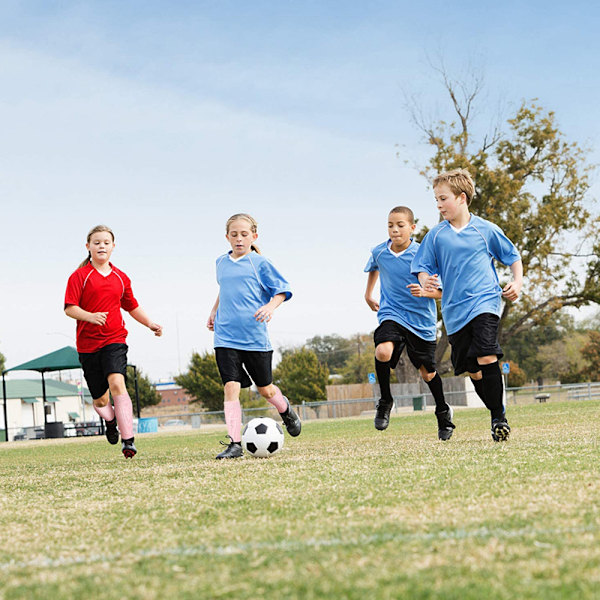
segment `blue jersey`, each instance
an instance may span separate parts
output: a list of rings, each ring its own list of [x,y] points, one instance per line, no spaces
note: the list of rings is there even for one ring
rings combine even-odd
[[[469,223],[460,231],[455,230],[448,221],[442,221],[429,231],[423,240],[412,263],[412,273],[426,272],[431,275],[439,274],[444,284],[442,303],[442,313],[447,333],[452,334],[457,332],[478,315],[485,313],[501,315],[501,290],[493,259],[510,266],[521,258],[514,245],[498,226],[472,214]]]
[[[219,302],[214,324],[214,347],[222,347],[254,351],[268,351],[272,349],[268,335],[266,322],[258,322],[254,315],[259,308],[270,301],[276,294],[285,293],[287,301],[292,295],[289,284],[268,259],[254,252],[234,261],[230,253],[221,256],[216,260],[217,280],[220,287]]]
[[[393,320],[423,339],[429,341],[436,341],[436,328],[437,314],[435,300],[431,298],[416,297],[412,295],[407,285],[413,283],[419,283],[417,277],[411,273],[411,263],[419,247],[418,243],[413,241],[403,253],[399,255],[394,254],[389,248],[390,240],[380,244],[373,249],[369,260],[364,270],[366,272],[379,271],[380,281],[380,308],[377,314],[379,323],[385,320]]]

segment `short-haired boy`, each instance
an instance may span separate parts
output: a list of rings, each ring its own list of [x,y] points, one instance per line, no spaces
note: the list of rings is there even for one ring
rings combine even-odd
[[[444,287],[442,302],[442,315],[452,349],[451,358],[456,376],[468,371],[477,393],[491,413],[491,431],[494,442],[508,439],[510,432],[503,403],[503,383],[498,361],[503,355],[498,339],[498,328],[501,312],[501,298],[512,301],[518,298],[522,285],[523,270],[520,256],[514,245],[498,226],[469,212],[469,205],[475,194],[474,182],[467,169],[456,169],[438,175],[432,182],[438,210],[444,219],[429,231],[423,240],[413,260],[412,271],[418,278],[424,289],[430,292],[437,287],[437,275],[441,277]],[[494,265],[494,259],[510,267],[514,280],[501,289]]]
[[[378,313],[379,327],[374,331],[375,353],[375,366],[382,396],[377,406],[374,424],[376,429],[385,430],[388,426],[393,400],[390,388],[390,370],[395,368],[405,346],[410,361],[417,368],[432,394],[435,402],[438,425],[438,438],[445,441],[451,438],[455,426],[452,422],[452,409],[445,401],[441,377],[436,371],[435,361],[437,313],[435,299],[443,296],[437,286],[427,291],[422,288],[416,276],[411,273],[411,264],[419,246],[411,237],[415,229],[413,210],[399,205],[391,210],[388,217],[388,229],[389,239],[375,247],[364,270],[368,275],[365,299],[370,308]],[[380,302],[376,301],[372,295],[378,276],[380,276]]]

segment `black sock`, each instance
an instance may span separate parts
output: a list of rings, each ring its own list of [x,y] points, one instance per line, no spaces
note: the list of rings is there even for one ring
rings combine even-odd
[[[435,402],[436,408],[435,412],[437,414],[445,412],[449,410],[450,406],[446,403],[443,390],[443,386],[441,378],[436,371],[434,378],[427,382],[426,382],[433,396]]]
[[[111,421],[105,420],[106,425],[116,425],[116,417],[114,417]]]
[[[481,381],[483,385],[484,395],[486,400],[485,404],[490,411],[492,419],[503,419],[505,414],[503,403],[503,381],[498,361],[485,365],[480,365],[483,377]]]
[[[390,386],[390,365],[389,361],[385,362],[382,362],[375,358],[375,368],[380,388],[381,397],[384,402],[389,403],[393,402]]]
[[[471,381],[478,396],[487,407],[486,401],[484,396],[483,381],[482,379],[477,380],[472,377],[471,376]]]
[[[133,443],[134,441],[134,437],[133,437],[126,439],[122,439],[122,442],[127,443]]]

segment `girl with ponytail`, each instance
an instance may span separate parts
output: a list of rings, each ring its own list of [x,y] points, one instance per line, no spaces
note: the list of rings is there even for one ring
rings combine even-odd
[[[79,357],[87,384],[93,399],[94,410],[106,421],[106,437],[111,444],[117,444],[121,435],[123,456],[132,458],[138,452],[134,444],[132,403],[125,385],[127,361],[126,331],[121,309],[127,311],[135,320],[148,327],[157,336],[162,336],[162,327],[152,321],[140,307],[132,292],[131,281],[127,275],[109,262],[115,246],[114,235],[109,227],[99,224],[88,233],[86,247],[89,255],[69,278],[65,295],[64,308],[66,314],[77,321],[76,337]],[[114,403],[114,409],[110,401],[111,395]]]
[[[217,258],[216,267],[220,291],[207,322],[208,329],[214,332],[215,357],[224,386],[224,412],[230,443],[220,442],[227,448],[215,458],[220,459],[238,458],[243,454],[241,443],[241,407],[239,399],[241,388],[250,387],[253,380],[260,394],[277,409],[289,434],[296,437],[301,431],[301,422],[287,399],[272,381],[272,349],[267,331],[267,325],[277,307],[292,296],[289,284],[269,260],[260,254],[255,242],[258,236],[256,222],[249,214],[239,213],[229,218],[226,224],[226,238],[231,246],[231,250]]]

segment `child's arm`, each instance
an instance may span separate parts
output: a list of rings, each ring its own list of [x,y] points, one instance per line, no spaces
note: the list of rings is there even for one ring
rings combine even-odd
[[[267,322],[271,320],[273,313],[277,307],[281,305],[286,299],[287,293],[283,292],[275,295],[269,302],[258,309],[254,316],[258,322]]]
[[[134,309],[128,312],[134,319],[154,332],[155,336],[160,337],[162,334],[162,326],[155,323],[148,317],[145,311],[138,306]]]
[[[372,297],[372,293],[379,274],[379,270],[369,271],[368,275],[367,284],[365,294],[365,299],[368,305],[372,311],[378,311],[380,307],[379,303]]]
[[[76,320],[80,320],[102,326],[106,323],[108,312],[103,312],[91,313],[76,305],[67,305],[64,310],[66,315]]]
[[[513,281],[506,285],[503,290],[502,294],[507,300],[514,301],[518,299],[523,283],[523,266],[521,260],[516,260],[510,267],[513,277]]]
[[[216,300],[211,311],[206,325],[207,327],[210,331],[214,331],[214,324],[216,316],[216,314],[219,304],[219,299],[220,295],[218,295]]]

